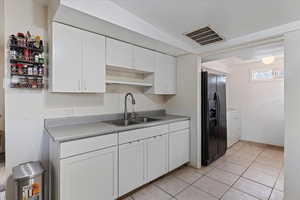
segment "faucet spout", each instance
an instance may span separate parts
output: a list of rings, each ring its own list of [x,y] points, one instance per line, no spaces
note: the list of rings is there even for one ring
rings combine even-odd
[[[124,112],[124,120],[126,124],[128,121],[128,116],[127,105],[127,101],[129,96],[131,97],[131,101],[132,105],[135,105],[136,103],[135,99],[132,93],[128,93],[125,95],[125,99]]]

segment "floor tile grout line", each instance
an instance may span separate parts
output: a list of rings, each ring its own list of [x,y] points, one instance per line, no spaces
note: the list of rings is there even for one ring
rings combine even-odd
[[[246,179],[254,183],[270,188],[271,192],[269,196],[268,200],[271,198],[273,191],[277,190],[275,186],[279,179],[284,166],[281,167],[280,172],[277,176],[276,179],[275,184],[271,187],[251,179],[243,176],[249,169],[257,160],[259,156],[266,152],[267,148],[263,147],[261,147],[261,152],[257,154],[250,164],[248,164],[246,169],[240,174],[237,174],[227,170],[222,169],[217,166],[211,166],[210,170],[203,173],[196,171],[192,173],[196,173],[201,176],[190,182],[185,180],[179,176],[174,175],[173,177],[176,179],[181,181],[185,183],[187,185],[181,191],[173,195],[169,193],[159,186],[154,182],[153,185],[160,190],[170,196],[170,199],[177,199],[177,196],[188,189],[188,188],[192,187],[205,193],[214,198],[222,200],[221,199],[227,194],[230,189],[234,189],[240,192],[251,196],[257,199],[259,199],[259,198],[253,195],[234,187],[235,184],[242,178]],[[220,198],[215,196],[211,193],[205,191],[199,187],[196,186],[195,183],[205,177],[209,178],[219,183],[227,185],[229,187],[223,194]],[[217,169],[230,174],[234,175],[238,177],[236,181],[235,180],[233,184],[230,185],[219,181],[206,175],[208,174],[215,169]],[[239,166],[243,166],[236,163],[231,162],[227,160],[223,161],[226,162]],[[237,153],[241,152],[244,148],[245,147],[240,147],[239,150],[235,151],[234,154]],[[133,200],[135,200],[136,199],[132,196],[129,197]],[[278,190],[279,192],[283,192],[279,190]]]
[[[256,157],[253,162],[252,161],[248,168],[243,172],[245,173],[242,173],[241,177],[251,181],[262,185],[268,187],[272,189],[276,186],[274,185],[272,186],[274,187],[272,187],[268,185],[266,185],[255,180],[253,180],[249,178],[243,176],[247,171],[253,164],[255,162],[257,162],[257,158],[266,151],[266,149],[264,146],[263,151],[260,152]],[[277,180],[276,178],[275,185]],[[265,174],[264,172],[261,173]],[[267,173],[266,175],[268,175]]]
[[[198,173],[202,175],[203,176],[199,177],[196,181],[195,180],[192,184],[190,183],[189,182],[187,187],[172,197],[176,198],[176,196],[177,196],[181,193],[188,189],[188,188],[192,187],[201,191],[205,193],[214,198],[219,199],[219,198],[215,196],[210,193],[209,193],[198,187],[194,185],[196,182],[205,177],[211,178],[205,175],[209,172],[205,173],[205,174]],[[186,182],[178,177],[174,177],[181,180],[185,182],[186,183],[188,182]],[[213,169],[209,170],[211,171],[216,168],[214,166]],[[213,180],[215,180],[214,178]]]
[[[190,187],[195,187],[193,188],[199,189],[193,185],[195,184],[193,183],[195,183],[199,180],[203,178],[205,175],[206,174],[200,174],[203,175],[194,182],[191,184],[189,182],[189,186],[180,192],[175,195],[175,197],[186,190]],[[208,194],[213,197],[215,197],[210,194],[202,190],[200,190]]]
[[[238,179],[237,179],[235,183],[231,185],[231,186],[228,190],[228,191],[225,192],[221,198],[222,199],[227,192],[231,189],[235,188],[234,189],[236,188],[232,187],[239,181],[244,173],[250,168],[251,164],[250,162],[250,166],[249,164],[248,168],[246,168],[242,174],[241,173]]]
[[[206,191],[205,191],[199,187],[195,186],[197,185],[191,185],[194,187],[206,193],[215,198],[219,199],[221,198],[217,197],[214,195]],[[203,177],[201,178],[206,177],[213,180],[217,182],[225,185],[229,187],[230,189],[230,186],[229,185],[216,180],[216,179],[210,177],[205,175],[203,175]]]
[[[188,185],[181,190],[175,194],[174,195],[168,192],[162,188],[158,185],[154,184],[155,186],[161,190],[169,195],[174,198],[174,197],[185,190],[190,186],[191,186],[191,185],[185,182],[184,183]],[[181,181],[183,181],[175,176],[173,177]]]
[[[220,199],[221,200],[230,189],[235,189],[243,193],[247,194],[247,193],[236,188],[234,188],[234,185],[242,178],[243,178],[242,176],[250,167],[255,161],[258,157],[260,155],[266,150],[264,148],[255,158],[250,164],[247,169],[243,172],[235,182],[236,183],[232,184],[230,188],[224,193]],[[250,194],[248,195],[255,197],[256,199],[256,197]],[[239,151],[243,148],[241,148],[237,151]]]

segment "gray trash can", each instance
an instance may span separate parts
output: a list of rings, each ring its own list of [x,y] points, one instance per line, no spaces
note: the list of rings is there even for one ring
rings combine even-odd
[[[5,186],[2,184],[0,184],[0,200],[6,200],[5,191]]]
[[[41,165],[40,162],[30,162],[22,164],[21,164],[13,168],[13,176],[15,183],[15,196],[16,200],[44,200],[44,173],[45,171]]]

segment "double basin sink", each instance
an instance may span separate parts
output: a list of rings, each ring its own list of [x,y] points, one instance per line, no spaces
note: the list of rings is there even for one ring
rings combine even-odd
[[[152,122],[161,120],[159,119],[148,117],[139,117],[132,119],[128,120],[120,119],[116,120],[106,121],[104,122],[118,126],[127,126],[140,124]]]

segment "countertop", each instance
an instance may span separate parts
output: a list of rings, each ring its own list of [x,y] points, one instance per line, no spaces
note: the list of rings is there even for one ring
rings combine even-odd
[[[191,119],[189,117],[174,115],[170,115],[166,114],[161,116],[151,116],[151,118],[161,119],[158,121],[156,121],[127,126],[118,126],[103,122],[103,121],[88,123],[65,125],[50,127],[45,126],[45,129],[48,135],[56,142],[64,142],[91,137],[99,136],[109,134],[118,133],[131,130],[150,127],[175,122],[182,121]]]

